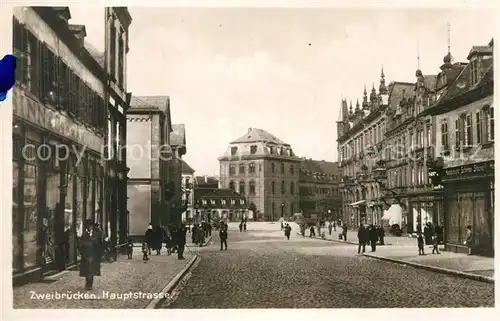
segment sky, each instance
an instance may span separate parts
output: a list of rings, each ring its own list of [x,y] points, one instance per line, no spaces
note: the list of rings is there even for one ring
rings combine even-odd
[[[374,81],[377,89],[383,65],[387,85],[391,81],[414,81],[418,55],[423,74],[436,74],[447,51],[449,37],[452,56],[458,61],[465,61],[471,46],[487,44],[494,34],[496,11],[476,8],[447,9],[362,9],[318,8],[314,9],[260,8],[249,9],[231,8],[152,8],[130,7],[129,11],[133,19],[130,29],[127,69],[127,90],[136,96],[159,95],[170,95],[172,122],[186,124],[187,154],[182,158],[196,170],[196,175],[213,175],[219,172],[218,157],[222,155],[231,141],[245,134],[250,127],[264,129],[291,145],[297,155],[318,160],[337,161],[336,128],[342,98],[361,100],[365,84],[369,92]],[[86,25],[88,41],[101,51],[104,47],[104,9],[95,7],[70,7],[72,18],[69,23]]]

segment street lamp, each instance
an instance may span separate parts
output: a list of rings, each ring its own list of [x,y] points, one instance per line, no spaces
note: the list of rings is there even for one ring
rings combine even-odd
[[[283,219],[284,215],[284,203],[281,203],[281,216]]]

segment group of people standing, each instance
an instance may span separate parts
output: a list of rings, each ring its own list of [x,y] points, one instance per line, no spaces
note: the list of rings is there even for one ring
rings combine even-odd
[[[193,243],[200,246],[200,247],[204,246],[205,242],[205,239],[210,236],[211,236],[212,230],[212,225],[205,221],[203,221],[199,224],[194,224],[191,230],[191,234],[192,242]]]
[[[358,236],[358,254],[365,251],[366,245],[371,245],[371,252],[375,252],[377,243],[384,246],[384,242],[385,232],[384,230],[380,225],[376,226],[371,224],[366,228],[362,223],[358,229],[357,238]]]
[[[247,226],[246,222],[247,224],[247,218],[246,218],[242,219],[242,220],[239,225],[239,230],[240,232],[245,231],[246,231]]]
[[[164,242],[167,250],[167,256],[177,252],[179,261],[184,259],[183,253],[185,248],[187,230],[184,224],[178,228],[174,227],[166,228],[163,226],[157,226],[153,227],[151,223],[150,223],[145,233],[145,237],[142,245],[143,259],[145,262],[149,259],[148,255],[151,255],[151,250],[156,251],[156,255],[161,255],[161,249]],[[133,241],[129,240],[129,249],[132,242]],[[128,258],[132,257],[131,252]]]

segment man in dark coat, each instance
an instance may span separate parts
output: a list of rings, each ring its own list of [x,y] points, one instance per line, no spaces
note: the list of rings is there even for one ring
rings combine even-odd
[[[154,245],[154,232],[151,223],[150,223],[145,233],[146,242],[148,246],[148,255],[151,255],[151,250]]]
[[[377,228],[373,225],[370,225],[369,232],[370,245],[371,245],[372,252],[375,252],[376,250],[376,245],[379,238],[379,232]]]
[[[366,227],[365,229],[364,225],[360,225],[357,235],[358,239],[358,254],[360,254],[362,248],[362,251],[364,254],[365,250],[367,237],[366,233],[367,235]]]
[[[344,222],[344,225],[342,227],[342,236],[345,242],[347,239],[347,226]]]
[[[284,232],[287,239],[288,241],[290,238],[291,232],[291,228],[288,223],[286,224],[285,225],[285,232]]]
[[[185,259],[183,255],[185,247],[186,241],[186,229],[185,225],[181,225],[181,227],[177,230],[177,234],[176,241],[178,253],[178,258],[179,260],[183,260]]]
[[[220,250],[222,251],[223,249],[227,250],[227,237],[228,239],[227,225],[223,224],[221,224],[221,228],[219,234],[221,246]]]
[[[92,289],[94,276],[101,276],[101,262],[103,250],[103,238],[102,233],[94,228],[94,224],[92,220],[86,220],[84,232],[82,234],[79,244],[80,248],[79,249],[81,256],[79,275],[85,278],[85,289],[88,290]]]
[[[385,245],[384,236],[385,238],[385,231],[383,227],[379,225],[378,228],[379,237],[379,241],[380,245]]]

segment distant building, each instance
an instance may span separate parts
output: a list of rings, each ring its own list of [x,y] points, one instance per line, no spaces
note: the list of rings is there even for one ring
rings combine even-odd
[[[219,188],[220,183],[219,179],[215,176],[209,176],[206,175],[202,176],[195,176],[194,181],[195,187],[204,188]]]
[[[342,174],[337,162],[331,162],[321,161],[303,158],[300,169],[299,187],[300,203],[300,210],[306,218],[315,215],[319,218],[335,220],[342,219],[342,202],[339,185]]]
[[[274,221],[281,217],[289,217],[299,210],[299,197],[298,193],[299,179],[299,171],[301,159],[294,154],[291,146],[264,130],[250,127],[246,134],[230,143],[223,156],[219,158],[221,187],[237,191],[248,200],[248,209],[255,213],[254,218]]]
[[[182,156],[187,153],[185,126],[184,124],[174,124],[172,127],[172,131],[170,139],[170,143],[173,152],[172,157],[169,161],[168,165],[169,177],[170,181],[166,183],[171,185],[167,188],[167,194],[166,198],[168,199],[167,210],[170,214],[167,225],[178,226],[182,223],[182,215],[187,209],[187,204],[182,201],[184,193],[182,186]]]
[[[197,213],[195,222],[200,222],[201,220],[212,221],[212,222],[221,219],[232,221],[238,221],[246,217],[250,219],[245,198],[241,195],[233,190],[229,189],[209,188],[202,188],[196,187],[194,190],[194,202]]]
[[[182,165],[181,169],[182,177],[182,185],[181,183],[182,196],[181,200],[186,209],[182,214],[181,218],[183,222],[188,222],[193,220],[195,214],[194,205],[194,197],[195,175],[194,177],[195,170],[190,166],[182,159]]]

